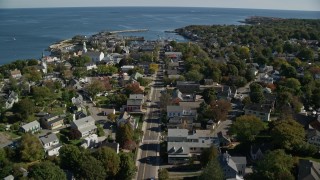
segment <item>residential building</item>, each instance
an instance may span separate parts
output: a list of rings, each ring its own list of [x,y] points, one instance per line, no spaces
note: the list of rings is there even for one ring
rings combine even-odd
[[[79,139],[90,135],[96,133],[97,128],[95,124],[95,120],[91,117],[93,116],[89,116],[82,118],[71,122],[71,128],[78,131],[80,135]]]
[[[10,71],[10,73],[12,78],[17,79],[21,78],[22,76],[21,71],[17,69],[16,69],[12,71]]]
[[[319,180],[320,178],[320,163],[313,161],[304,159],[300,159],[299,161],[298,168],[298,180]]]
[[[127,99],[127,104],[126,108],[128,112],[141,112],[142,110],[142,106],[144,102],[144,95],[142,94],[130,94],[129,99]]]
[[[229,139],[226,135],[223,135],[223,133],[221,131],[217,133],[218,139],[219,137],[220,146],[229,146],[231,143],[230,137]],[[210,121],[212,121],[211,119]]]
[[[320,151],[320,130],[319,132],[320,128],[320,118],[319,120],[315,120],[311,122],[310,121],[309,127],[307,131],[307,142],[310,144],[312,144],[316,146]]]
[[[236,87],[232,87],[224,85],[218,85],[220,86],[216,86],[215,89],[217,93],[217,97],[218,99],[231,100],[231,99],[236,97],[237,93],[237,89]]]
[[[56,129],[63,126],[64,124],[64,116],[58,115],[55,116],[51,114],[49,114],[45,115],[45,116],[41,118],[41,124],[43,128],[52,130],[55,129]]]
[[[39,122],[35,120],[36,121],[33,121],[20,127],[20,130],[25,133],[29,132],[34,133],[39,131],[40,130],[41,130],[40,124]]]
[[[263,121],[270,121],[270,116],[271,110],[272,108],[270,104],[262,104],[256,103],[258,104],[250,104],[244,107],[245,114],[248,115],[253,115],[259,118]]]
[[[11,91],[5,103],[5,109],[9,109],[13,107],[14,103],[17,103],[19,100],[18,94],[13,91]]]
[[[170,129],[185,129],[192,130],[193,126],[194,117],[188,117],[174,116],[176,117],[169,118],[167,125],[167,128]]]
[[[135,73],[131,75],[130,79],[136,81],[139,79],[137,78],[141,78],[144,76],[138,72],[135,72]]]
[[[97,69],[97,67],[95,63],[86,63],[85,66],[87,71],[94,69]]]
[[[44,148],[44,149],[48,156],[57,156],[59,155],[59,151],[62,146],[59,141],[58,137],[53,133],[46,135],[42,137],[40,137],[40,140]]]
[[[172,95],[172,102],[175,104],[179,104],[179,102],[190,102],[195,101],[195,94],[191,93],[192,94],[185,94],[181,93],[181,91],[180,90],[176,88],[176,89],[173,90]]]
[[[175,164],[184,163],[188,162],[190,157],[198,157],[205,148],[211,148],[209,147],[214,146],[218,147],[219,146],[219,142],[217,137],[209,130],[200,130],[190,131],[187,129],[168,129],[167,143],[168,161],[169,164]]]
[[[243,180],[244,178],[246,166],[246,157],[237,157],[233,156],[233,157],[228,154],[228,152],[225,153],[220,155],[218,159],[224,174],[224,178],[227,180]]]
[[[197,115],[197,111],[194,109],[188,107],[178,106],[167,106],[167,118],[177,117],[186,116],[196,117]]]
[[[84,138],[83,144],[81,146],[85,148],[85,149],[89,148],[93,148],[98,146],[98,142],[99,143],[97,134],[92,134]]]
[[[124,112],[118,117],[117,122],[117,126],[120,126],[122,124],[128,124],[130,125],[132,129],[136,129],[138,126],[138,122],[137,124],[136,119],[127,112],[126,111]]]
[[[266,143],[262,143],[264,144],[255,144],[251,145],[250,150],[250,155],[252,160],[258,160],[262,159],[264,155],[267,152],[265,151],[271,150],[271,145]]]
[[[194,93],[199,91],[200,89],[200,84],[198,82],[190,81],[177,81],[176,87],[178,88],[180,92],[185,93]]]
[[[181,59],[182,55],[182,52],[165,52],[165,57],[172,59],[177,60]]]
[[[90,59],[94,62],[99,62],[104,58],[104,54],[103,52],[93,51],[90,51],[86,52],[81,55],[90,57]]]

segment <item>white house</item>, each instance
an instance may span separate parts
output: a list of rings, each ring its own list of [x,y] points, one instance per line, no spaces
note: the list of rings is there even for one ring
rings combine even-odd
[[[25,133],[29,132],[34,133],[40,130],[41,129],[40,124],[39,122],[35,120],[36,121],[33,121],[29,123],[22,126],[21,126],[20,130]]]
[[[85,66],[87,71],[94,69],[97,69],[97,67],[95,63],[89,63],[85,64]]]
[[[88,136],[89,137],[84,138],[84,141],[82,145],[81,146],[85,148],[92,148],[97,146],[99,142],[97,134],[92,134]]]
[[[244,107],[245,115],[253,115],[259,118],[263,121],[270,121],[270,114],[272,109],[270,105],[264,104],[250,104]]]
[[[168,129],[167,143],[168,161],[169,164],[184,163],[188,162],[190,157],[197,156],[199,156],[203,150],[203,149],[212,147],[213,146],[219,147],[219,141],[215,134],[209,130],[196,130],[191,132],[190,133],[188,129]]]
[[[62,146],[59,142],[59,140],[57,136],[55,135],[57,134],[51,133],[53,134],[46,135],[40,138],[40,140],[43,146],[45,151],[48,155],[49,156],[55,156],[53,155],[57,156],[59,155],[59,151]]]
[[[80,134],[80,138],[88,136],[91,134],[97,133],[96,132],[97,128],[95,124],[95,120],[91,117],[93,116],[89,116],[82,118],[71,122],[71,128],[78,131]]]
[[[81,54],[84,56],[86,56],[90,57],[93,62],[98,62],[104,59],[104,53],[102,52],[93,51],[89,51],[88,52]]]

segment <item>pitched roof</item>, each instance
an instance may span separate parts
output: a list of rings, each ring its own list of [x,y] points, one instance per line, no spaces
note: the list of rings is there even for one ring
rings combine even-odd
[[[95,121],[92,116],[88,116],[74,121],[71,122],[76,125],[78,128],[90,122],[95,122]]]
[[[129,97],[129,99],[139,99],[140,100],[144,98],[144,95],[142,94],[130,94]]]
[[[46,135],[40,138],[40,142],[41,140],[42,144],[46,144],[54,141],[59,140],[57,136],[55,135],[57,134],[52,133],[47,135]]]
[[[301,159],[299,161],[299,166],[298,164],[299,169],[298,176],[298,180],[316,180],[320,179],[320,163],[309,160]]]
[[[188,135],[188,129],[168,129],[168,137],[187,137]]]
[[[35,120],[36,121],[33,121],[29,123],[22,126],[23,129],[28,130],[31,128],[35,127],[36,126],[40,126],[39,122]]]
[[[270,113],[271,111],[271,105],[267,104],[264,104],[256,103],[254,104],[250,104],[244,107],[244,109],[255,111],[266,113]]]

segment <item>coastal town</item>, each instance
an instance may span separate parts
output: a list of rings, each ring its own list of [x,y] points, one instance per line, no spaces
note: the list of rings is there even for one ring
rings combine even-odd
[[[39,58],[24,60],[18,60],[0,67],[0,177],[6,180],[19,179],[153,179],[238,179],[320,179],[320,32],[320,21],[252,17],[247,25],[190,26],[178,29],[174,32],[188,39],[188,43],[163,39],[149,40],[136,36],[123,36],[121,31],[111,32],[104,31],[90,36],[77,35],[70,39],[53,44],[48,48],[50,55],[39,52]],[[146,29],[130,30],[130,32],[149,31]],[[301,28],[308,26],[308,31]]]

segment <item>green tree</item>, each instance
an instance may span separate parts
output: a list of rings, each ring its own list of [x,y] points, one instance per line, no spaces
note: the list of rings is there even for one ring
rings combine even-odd
[[[78,168],[79,160],[82,155],[82,154],[78,147],[73,145],[68,145],[68,144],[61,147],[61,149],[59,151],[59,156],[61,161],[60,163],[62,168],[74,171]]]
[[[129,153],[121,153],[119,154],[120,158],[120,170],[117,175],[117,179],[126,180],[131,180],[135,174],[136,172],[136,167],[134,163],[134,161],[132,157]]]
[[[255,170],[254,171],[254,176],[257,177],[262,180],[290,180],[294,180],[294,176],[291,173],[292,169],[294,166],[294,162],[293,158],[289,155],[286,154],[284,150],[279,149],[272,151],[268,152],[264,155],[263,159],[259,161]]]
[[[45,104],[45,101],[50,100],[55,97],[54,93],[51,92],[49,88],[45,87],[32,87],[32,93],[33,97],[37,104]]]
[[[264,101],[265,99],[263,92],[262,86],[260,84],[256,83],[252,83],[250,86],[250,100],[255,103],[260,103]]]
[[[78,167],[79,169],[76,174],[76,177],[80,179],[93,180],[103,180],[106,178],[106,174],[105,169],[103,165],[100,161],[96,159],[92,156],[88,154],[84,154],[80,157],[79,161],[79,165]]]
[[[87,74],[87,71],[85,67],[75,67],[73,70],[73,76],[75,76],[77,78],[81,78],[87,76],[88,72]]]
[[[216,92],[214,88],[207,88],[209,89],[205,89],[202,94],[203,98],[207,104],[209,104],[213,101],[216,100]]]
[[[20,153],[20,157],[22,161],[25,161],[30,162],[39,160],[43,158],[44,156],[44,151],[41,143],[38,138],[34,135],[27,133],[23,135],[22,136],[20,142],[20,149],[19,147]]]
[[[117,127],[116,138],[116,140],[120,145],[122,147],[124,146],[126,141],[131,140],[132,140],[133,136],[133,131],[131,127],[128,123],[124,124],[119,124],[121,125]]]
[[[208,163],[213,160],[216,160],[218,156],[218,151],[216,147],[212,146],[209,148],[207,148],[203,150],[200,156],[200,160],[201,164],[203,167],[207,166]]]
[[[88,64],[91,60],[92,59],[88,56],[83,56],[79,57],[73,57],[70,59],[70,63],[72,66],[79,67],[84,67],[87,62]]]
[[[198,82],[202,80],[203,78],[203,73],[202,75],[199,71],[193,70],[188,71],[185,75],[184,75],[187,80],[192,81],[198,81]]]
[[[158,170],[158,176],[159,180],[168,180],[169,178],[169,173],[167,169],[163,168],[162,168]]]
[[[13,112],[17,114],[15,115],[19,118],[18,119],[26,121],[27,120],[29,116],[33,114],[35,110],[35,106],[33,102],[30,99],[26,98],[19,101],[19,102],[14,104],[13,108]]]
[[[265,125],[264,124],[260,119],[255,116],[251,115],[245,115],[238,117],[235,122],[231,125],[231,133],[236,135],[238,140],[242,141],[243,142],[251,142],[255,140],[256,135],[258,135],[261,131],[265,129]]]
[[[271,130],[271,134],[274,144],[281,148],[283,148],[287,150],[292,150],[300,144],[305,141],[305,132],[303,126],[301,125],[297,122],[293,120],[280,120],[273,123],[273,126]]]
[[[57,179],[62,180],[66,179],[66,175],[63,170],[58,167],[60,166],[57,166],[51,162],[47,161],[43,162],[41,162],[36,164],[32,166],[30,171],[28,175],[29,178],[37,180],[52,180]]]
[[[204,169],[198,179],[201,180],[223,180],[224,178],[223,171],[217,159],[214,159],[210,161]]]
[[[106,147],[101,147],[103,148],[100,148],[93,154],[96,159],[102,162],[106,172],[107,178],[111,179],[114,178],[120,169],[120,158],[114,150],[110,148]]]

